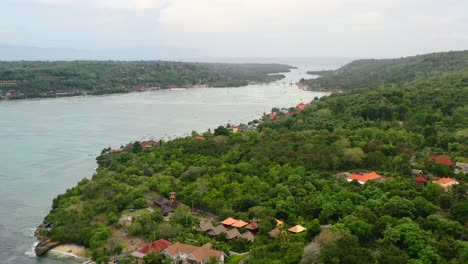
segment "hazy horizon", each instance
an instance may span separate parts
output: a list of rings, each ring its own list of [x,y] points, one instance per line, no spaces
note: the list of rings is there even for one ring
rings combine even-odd
[[[468,2],[451,0],[441,2],[433,0],[394,1],[348,0],[293,0],[289,1],[261,0],[34,0],[3,0],[0,4],[2,15],[0,19],[0,49],[5,49],[6,45],[32,47],[55,50],[79,52],[94,52],[125,51],[138,57],[148,54],[149,60],[157,57],[230,58],[296,58],[300,57],[327,58],[395,58],[435,52],[466,49],[468,45]]]

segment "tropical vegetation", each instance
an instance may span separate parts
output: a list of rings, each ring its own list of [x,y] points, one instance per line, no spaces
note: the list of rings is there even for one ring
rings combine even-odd
[[[207,242],[213,243],[214,248],[225,251],[250,252],[244,263],[401,263],[422,264],[445,263],[468,263],[468,196],[467,175],[462,172],[455,174],[453,166],[436,165],[431,157],[442,155],[459,162],[468,162],[468,70],[459,70],[408,82],[388,83],[376,86],[372,84],[312,101],[305,110],[287,113],[274,109],[280,118],[272,121],[268,115],[251,122],[259,124],[256,130],[234,133],[222,125],[215,130],[161,142],[158,148],[127,148],[120,152],[104,151],[97,159],[99,167],[91,179],[85,179],[53,200],[52,209],[43,222],[54,227],[41,230],[45,236],[62,243],[74,243],[87,246],[93,259],[103,262],[122,251],[122,244],[113,234],[119,229],[150,241],[161,238],[201,245]],[[242,240],[227,241],[223,236],[213,238],[193,229],[201,219],[194,211],[214,214],[221,219],[231,216],[241,219],[259,219],[260,230],[252,244]],[[159,210],[139,214],[128,227],[120,225],[117,220],[128,211],[147,207],[152,197],[159,195],[167,196],[172,191],[177,192],[177,199],[187,205],[177,209],[169,222],[163,221]],[[375,171],[384,176],[383,182],[370,181],[362,185],[355,181],[351,182],[340,176],[342,172],[361,172]],[[430,180],[445,176],[454,178],[460,183],[447,191]],[[285,226],[275,240],[267,235],[275,226],[274,218],[285,220]],[[425,185],[415,184],[413,170],[423,170],[430,181]],[[298,234],[289,233],[285,229],[296,224],[305,226],[308,231]],[[229,257],[227,263],[238,263],[239,257]]]

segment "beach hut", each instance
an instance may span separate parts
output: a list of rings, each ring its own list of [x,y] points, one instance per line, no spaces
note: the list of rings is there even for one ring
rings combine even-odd
[[[237,228],[233,228],[233,229],[228,230],[226,234],[226,238],[229,240],[236,238],[241,236],[241,235]]]
[[[300,233],[306,230],[306,228],[300,225],[295,225],[297,226],[292,227],[289,229],[288,230],[289,232],[297,234],[298,233]]]
[[[202,224],[201,222],[196,230],[200,232],[205,232],[213,229],[214,228],[211,222],[203,222]]]
[[[230,225],[233,227],[238,228],[242,228],[248,225],[248,223],[242,220],[239,220]]]
[[[254,240],[254,235],[249,231],[246,232],[241,235],[242,239],[243,238],[250,242]]]
[[[276,239],[280,233],[281,231],[277,228],[275,228],[268,233],[270,237],[271,238]]]
[[[228,217],[228,218],[222,221],[221,224],[225,225],[226,226],[230,226],[236,222],[240,220],[235,219],[231,217]]]
[[[219,225],[215,227],[208,232],[208,235],[213,236],[217,236],[221,234],[222,233],[227,233],[227,230],[225,226],[223,225]]]

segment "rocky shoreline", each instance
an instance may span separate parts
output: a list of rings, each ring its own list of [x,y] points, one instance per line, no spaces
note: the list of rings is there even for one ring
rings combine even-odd
[[[44,224],[40,224],[36,229],[34,233],[35,237],[37,237],[39,242],[34,249],[36,256],[41,256],[45,254],[50,250],[59,245],[60,245],[60,242],[56,242],[51,240],[47,237],[43,235],[41,231],[46,228]]]

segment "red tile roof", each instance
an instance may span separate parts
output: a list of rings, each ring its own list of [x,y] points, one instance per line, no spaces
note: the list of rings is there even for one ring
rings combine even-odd
[[[420,176],[416,178],[415,179],[416,182],[424,183],[428,182],[426,178],[422,176]]]
[[[279,117],[276,113],[272,113],[269,115],[269,119],[272,120],[279,118]]]
[[[307,105],[303,103],[299,103],[301,104],[298,104],[296,108],[299,110],[303,110],[303,109],[307,108]]]
[[[439,163],[447,166],[451,166],[455,164],[454,162],[447,158],[440,156],[433,158],[436,163]]]
[[[247,226],[243,227],[250,230],[254,230],[258,229],[258,223],[256,222],[253,222],[249,223]]]
[[[144,254],[146,254],[153,250],[160,252],[172,245],[172,243],[164,239],[160,239],[158,240],[153,242],[145,246],[139,250],[137,251]]]
[[[193,139],[198,140],[202,140],[200,141],[206,140],[206,138],[202,136],[197,136]]]

